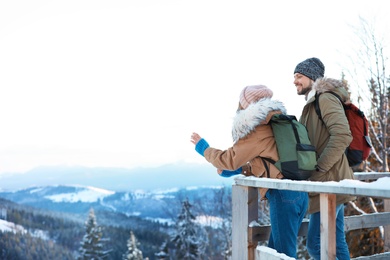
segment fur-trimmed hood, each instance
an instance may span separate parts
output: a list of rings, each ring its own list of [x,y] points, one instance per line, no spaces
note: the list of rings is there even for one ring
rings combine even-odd
[[[330,91],[334,92],[340,96],[343,100],[345,102],[349,100],[349,95],[344,83],[340,80],[324,77],[325,78],[321,78],[317,79],[313,85],[313,89],[318,93],[320,94],[325,92]]]
[[[274,114],[277,112],[284,114],[286,114],[286,109],[283,103],[277,100],[272,100],[268,98],[264,98],[255,103],[250,104],[245,110],[241,110],[237,111],[236,115],[233,121],[232,133],[233,141],[235,142],[243,138],[253,131],[258,125],[268,123],[269,119],[270,119],[269,115],[270,113]]]

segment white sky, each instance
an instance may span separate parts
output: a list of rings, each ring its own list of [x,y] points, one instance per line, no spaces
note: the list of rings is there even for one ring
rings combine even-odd
[[[293,69],[298,62],[313,56],[319,57],[326,66],[326,76],[339,78],[344,63],[342,53],[347,50],[351,32],[349,24],[358,25],[358,15],[368,18],[381,17],[386,1],[302,1],[196,0],[83,1],[20,1],[0,1],[0,172],[23,172],[41,165],[73,165],[115,167],[155,166],[176,162],[204,162],[189,141],[192,132],[197,131],[213,146],[224,149],[231,145],[231,125],[241,89],[247,85],[265,84],[274,90],[274,97],[284,101],[289,113],[299,115],[304,102],[302,97],[297,96],[293,84]]]

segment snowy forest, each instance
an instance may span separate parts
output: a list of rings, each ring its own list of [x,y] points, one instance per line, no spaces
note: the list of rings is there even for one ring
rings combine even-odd
[[[49,211],[18,204],[4,199],[0,199],[0,209],[7,214],[0,214],[0,259],[228,259],[230,252],[231,190],[228,186],[220,189],[210,188],[210,197],[202,192],[203,200],[191,198],[191,203],[184,192],[179,192],[177,200],[179,211],[171,210],[172,222],[168,223],[131,216],[116,212],[89,209],[87,218],[82,220],[82,214]],[[1,232],[1,219],[6,219],[8,223],[16,224],[13,230]],[[172,209],[176,207],[172,204]]]

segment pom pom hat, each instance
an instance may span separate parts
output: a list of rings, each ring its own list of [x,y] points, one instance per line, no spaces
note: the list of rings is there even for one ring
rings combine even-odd
[[[323,63],[317,58],[313,57],[305,60],[299,63],[296,67],[293,74],[298,73],[303,74],[314,81],[319,78],[320,78],[324,77],[325,67]]]
[[[255,85],[251,86],[248,86],[244,88],[241,92],[239,102],[242,108],[245,109],[252,103],[254,103],[258,101],[263,98],[270,98],[274,95],[273,94],[272,90],[267,87],[263,85]]]

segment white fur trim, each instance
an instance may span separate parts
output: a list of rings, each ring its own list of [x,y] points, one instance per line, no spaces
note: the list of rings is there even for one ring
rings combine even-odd
[[[286,109],[283,103],[277,100],[272,100],[268,98],[264,98],[255,103],[250,104],[245,110],[238,111],[233,121],[232,133],[233,141],[235,142],[240,139],[246,136],[251,132],[259,125],[265,121],[269,113],[273,111],[280,111],[284,114],[286,114]]]

